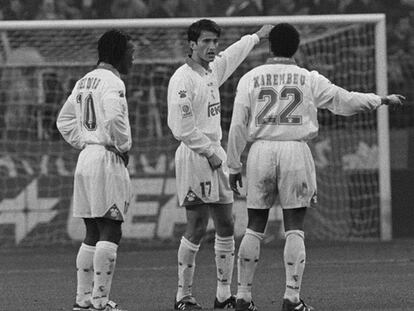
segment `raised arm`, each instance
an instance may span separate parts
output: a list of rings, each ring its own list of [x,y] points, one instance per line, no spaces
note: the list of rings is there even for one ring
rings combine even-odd
[[[374,110],[383,104],[393,106],[397,105],[398,106],[403,104],[404,96],[392,94],[384,97],[371,93],[351,92],[333,84],[326,78],[315,71],[311,72],[311,79],[314,101],[317,107],[323,109],[327,109],[337,115],[350,116],[361,112]]]
[[[222,85],[236,69],[241,63],[248,55],[256,44],[262,39],[268,37],[270,30],[274,27],[271,25],[264,25],[261,29],[254,34],[250,35],[245,35],[238,41],[234,43],[218,55],[212,63],[212,65],[215,69],[217,73],[219,85]]]
[[[76,101],[74,97],[73,92],[68,98],[64,104],[58,115],[56,124],[59,131],[64,139],[73,147],[77,149],[83,149],[84,145],[80,138],[80,125],[76,117]]]
[[[109,87],[107,91],[102,95],[104,114],[104,126],[108,128],[116,149],[122,153],[129,151],[132,145],[131,131],[128,116],[128,109],[125,97],[125,89],[124,85]]]
[[[209,158],[214,153],[210,139],[196,127],[195,118],[193,111],[192,94],[192,90],[190,86],[186,85],[186,82],[183,77],[177,76],[173,76],[169,82],[168,91],[168,125],[176,139],[181,141],[194,151]]]

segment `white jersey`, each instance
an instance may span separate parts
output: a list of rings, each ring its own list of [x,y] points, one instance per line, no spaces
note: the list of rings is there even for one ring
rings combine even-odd
[[[259,42],[259,38],[256,34],[244,36],[217,56],[214,61],[210,63],[210,67],[208,71],[189,57],[185,64],[178,68],[169,81],[168,92],[168,124],[175,138],[181,141],[192,150],[202,155],[209,156],[213,154],[213,149],[212,144],[216,144],[220,142],[222,134],[220,123],[220,113],[221,105],[219,92],[219,88],[228,78],[246,57],[253,48],[255,44]]]
[[[265,64],[257,67],[247,73],[240,79],[237,89],[229,135],[228,152],[228,164],[231,173],[241,172],[240,156],[245,147],[247,141],[265,140],[276,141],[306,141],[315,137],[318,131],[317,109],[327,109],[335,114],[349,116],[362,111],[372,110],[381,105],[381,98],[377,95],[354,92],[350,92],[331,83],[327,78],[315,71],[309,71],[296,65],[293,59],[283,58],[272,58]]]
[[[78,149],[82,149],[87,145],[107,145],[114,146],[121,152],[125,152],[130,150],[132,142],[125,88],[124,82],[120,78],[118,71],[110,65],[101,63],[98,68],[88,73],[76,83],[75,87],[60,111],[57,121],[57,126],[64,139],[71,145]]]

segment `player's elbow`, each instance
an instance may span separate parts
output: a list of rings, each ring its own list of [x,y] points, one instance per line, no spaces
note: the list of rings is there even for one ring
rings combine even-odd
[[[130,151],[130,150],[132,146],[132,141],[128,139],[128,140],[123,143],[117,144],[116,145],[117,149],[122,153]]]

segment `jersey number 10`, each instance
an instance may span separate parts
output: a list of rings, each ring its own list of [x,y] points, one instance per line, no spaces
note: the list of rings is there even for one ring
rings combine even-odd
[[[90,93],[85,97],[83,98],[82,93],[81,93],[77,95],[76,100],[80,107],[82,122],[83,125],[87,130],[92,131],[96,130],[97,126],[95,109],[92,94]]]
[[[294,115],[293,113],[302,102],[303,96],[302,92],[296,87],[288,87],[284,86],[281,91],[279,95],[274,88],[263,88],[260,92],[258,96],[258,102],[265,102],[264,106],[257,116],[256,119],[256,126],[269,125],[298,125],[302,124],[302,115]],[[278,115],[270,112],[277,103],[278,99],[281,100],[289,100],[288,104],[283,109]]]

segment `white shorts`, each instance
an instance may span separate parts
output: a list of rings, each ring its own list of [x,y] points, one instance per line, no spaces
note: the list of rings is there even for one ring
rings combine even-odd
[[[129,205],[131,193],[130,177],[127,169],[122,161],[112,152],[106,150],[104,146],[98,145],[89,145],[80,153],[75,171],[74,182],[73,217],[92,218],[103,217],[115,220],[123,221]]]
[[[180,206],[184,206],[209,203],[226,204],[233,202],[233,194],[229,184],[229,170],[226,163],[227,156],[224,150],[220,145],[214,146],[215,152],[222,160],[222,166],[214,171],[212,170],[206,157],[202,156],[188,148],[185,144],[181,143],[177,150],[175,155],[176,173],[176,180],[178,197]]]
[[[263,140],[254,142],[249,152],[247,163],[247,207],[254,209],[270,209],[278,200],[283,209],[290,209],[302,207],[309,207],[312,199],[316,199],[316,178],[314,161],[310,150],[308,146],[305,142],[295,141],[265,141]]]

